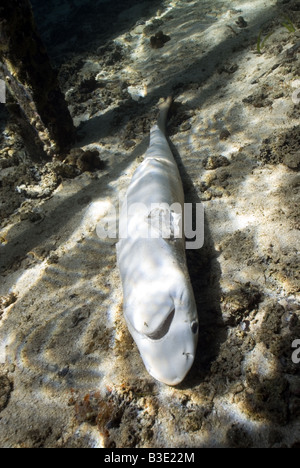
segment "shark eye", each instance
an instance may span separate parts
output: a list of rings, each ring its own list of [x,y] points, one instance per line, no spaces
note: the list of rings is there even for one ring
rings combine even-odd
[[[197,321],[193,321],[191,324],[191,329],[193,334],[196,334],[198,331],[198,323]]]
[[[173,309],[170,313],[166,319],[154,333],[146,335],[151,339],[154,340],[158,340],[164,337],[168,332],[175,314],[175,309]]]

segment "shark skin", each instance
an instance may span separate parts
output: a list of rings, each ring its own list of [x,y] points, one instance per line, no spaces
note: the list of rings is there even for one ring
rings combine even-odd
[[[119,225],[119,241],[117,245],[117,257],[123,289],[123,312],[129,330],[137,346],[147,371],[157,380],[171,386],[179,384],[185,377],[193,364],[198,340],[198,314],[186,263],[185,248],[185,240],[181,230],[184,205],[184,195],[180,175],[166,137],[165,128],[168,111],[173,99],[169,98],[160,107],[160,112],[157,123],[150,129],[150,143],[144,159],[135,172],[128,188],[120,214]]]

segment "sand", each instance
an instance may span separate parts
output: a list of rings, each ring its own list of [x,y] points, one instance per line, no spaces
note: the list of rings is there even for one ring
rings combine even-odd
[[[125,4],[111,20],[111,35],[101,24],[88,1],[82,8],[77,0],[35,7],[43,38],[59,72],[59,78],[80,137],[76,147],[98,151],[104,169],[81,172],[63,163],[34,163],[2,108],[1,170],[0,321],[0,447],[133,447],[237,447],[299,447],[300,364],[293,361],[293,341],[300,338],[299,254],[299,90],[300,16],[298,1],[171,1]],[[122,317],[122,291],[116,262],[115,239],[100,239],[95,230],[112,205],[117,208],[148,144],[149,128],[156,118],[158,100],[172,93],[176,104],[168,129],[189,203],[203,203],[205,212],[205,245],[199,250],[187,250],[188,265],[198,307],[200,328],[199,345],[194,365],[184,382],[175,388],[158,383],[147,373]],[[160,48],[150,48],[150,38],[160,30],[171,39]],[[262,40],[272,32],[259,51],[257,44],[260,31]],[[292,19],[294,30],[284,17]]]

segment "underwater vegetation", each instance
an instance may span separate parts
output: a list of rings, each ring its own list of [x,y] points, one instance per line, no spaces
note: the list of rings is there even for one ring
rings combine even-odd
[[[262,50],[265,45],[266,41],[275,33],[275,30],[274,30],[267,34],[265,38],[262,40],[263,31],[265,30],[261,29],[258,36],[257,41],[257,51],[259,54],[263,54]],[[293,23],[289,17],[285,16],[284,18],[284,22],[281,22],[281,25],[285,27],[289,33],[295,33],[296,29]]]
[[[289,17],[285,17],[284,19],[288,22],[282,23],[281,22],[282,26],[283,26],[290,32],[294,33],[296,30],[295,26],[294,25]]]

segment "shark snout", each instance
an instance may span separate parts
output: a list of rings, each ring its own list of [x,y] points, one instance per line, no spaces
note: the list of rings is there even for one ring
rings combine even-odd
[[[182,352],[181,356],[177,356],[176,360],[172,358],[172,361],[167,361],[162,360],[157,366],[157,364],[153,367],[145,362],[145,365],[149,373],[157,380],[167,385],[171,386],[175,386],[179,384],[183,381],[190,369],[194,361],[194,354],[190,352]]]
[[[166,334],[161,339],[153,339],[148,336],[140,334],[133,330],[131,332],[137,345],[147,371],[157,380],[171,386],[178,385],[185,377],[193,364],[197,345],[198,333],[195,333],[195,328],[189,323],[176,323],[171,326]]]

